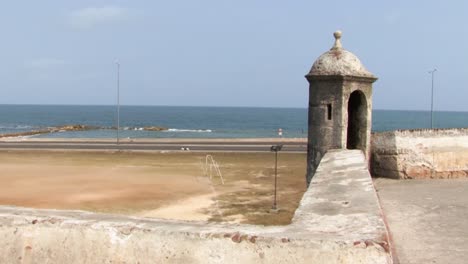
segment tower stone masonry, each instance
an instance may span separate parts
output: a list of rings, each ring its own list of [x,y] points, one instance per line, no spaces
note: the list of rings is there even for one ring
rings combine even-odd
[[[367,70],[356,56],[342,47],[341,41],[342,31],[334,32],[335,42],[332,48],[320,56],[314,63],[309,73],[305,76],[309,83],[308,128],[307,174],[306,173],[307,184],[309,184],[324,154],[330,149],[361,149],[369,160],[370,151],[370,140],[372,113],[372,85],[378,78]]]

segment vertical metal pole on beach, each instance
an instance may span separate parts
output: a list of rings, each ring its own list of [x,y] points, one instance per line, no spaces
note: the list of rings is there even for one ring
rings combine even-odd
[[[278,208],[277,207],[277,168],[278,152],[282,149],[283,145],[273,145],[270,150],[273,152],[275,152],[275,172],[274,191],[274,200],[272,210],[276,212],[277,212]]]
[[[120,121],[120,64],[117,60],[116,62],[117,70],[117,146],[119,143],[119,139]]]
[[[431,73],[431,78],[432,82],[431,87],[431,130],[433,127],[433,103],[434,87],[434,73],[438,70],[434,68],[433,70],[428,72],[430,75]]]
[[[273,209],[277,210],[277,163],[278,151],[275,151],[275,180],[274,189],[275,187],[274,194],[274,200]]]

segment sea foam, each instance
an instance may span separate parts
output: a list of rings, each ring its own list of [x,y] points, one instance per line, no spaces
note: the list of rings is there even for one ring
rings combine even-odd
[[[182,132],[199,133],[210,133],[213,131],[210,129],[179,129],[171,128],[166,131],[167,132]]]

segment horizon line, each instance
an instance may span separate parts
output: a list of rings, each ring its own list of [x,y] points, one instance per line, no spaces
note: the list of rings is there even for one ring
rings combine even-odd
[[[236,106],[230,105],[226,106],[212,105],[147,105],[143,104],[139,105],[133,104],[120,104],[120,106],[153,107],[195,107],[218,108],[269,108],[292,109],[307,109],[307,107],[278,106]],[[40,103],[36,104],[32,103],[0,103],[0,106],[61,106],[118,106],[115,104],[44,104]],[[394,111],[413,111],[430,112],[430,109],[400,109],[378,108],[373,108],[373,110]],[[434,110],[434,112],[468,112],[468,110],[452,110],[443,109],[439,110]]]

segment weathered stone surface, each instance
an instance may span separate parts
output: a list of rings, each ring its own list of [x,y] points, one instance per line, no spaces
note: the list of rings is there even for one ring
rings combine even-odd
[[[372,153],[371,168],[373,176],[378,176],[402,179],[448,178],[468,177],[468,129],[424,129],[420,130],[402,130],[372,134]]]
[[[0,263],[244,263],[392,263],[386,231],[364,156],[361,151],[328,151],[325,156],[290,225],[271,227],[244,225],[210,224],[205,222],[164,221],[160,220],[100,214],[78,211],[41,210],[0,206]]]
[[[335,35],[335,44],[331,49],[320,56],[314,63],[309,73],[305,76],[309,83],[308,138],[308,151],[307,182],[309,183],[316,170],[321,158],[328,149],[362,149],[368,159],[370,152],[370,141],[372,106],[372,83],[378,79],[366,69],[355,55],[341,47],[341,32],[337,31]],[[352,139],[357,142],[356,146],[348,146],[348,139]],[[359,100],[357,105],[352,104],[357,95]]]
[[[352,76],[369,77],[371,78],[376,77],[366,69],[358,58],[352,53],[342,48],[341,39],[342,31],[338,31],[334,33],[335,43],[333,47],[328,51],[321,55],[315,62],[310,70],[309,75],[317,75],[319,76],[328,75],[337,76],[335,75],[346,76]]]

